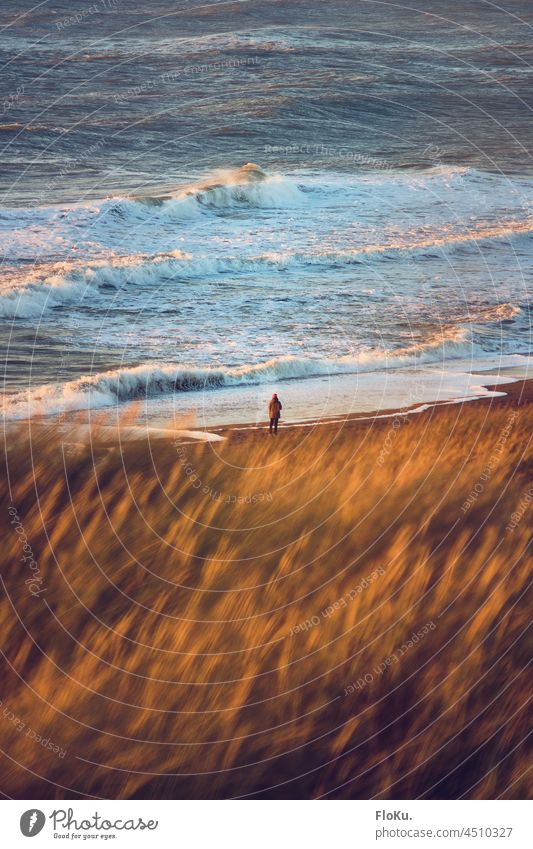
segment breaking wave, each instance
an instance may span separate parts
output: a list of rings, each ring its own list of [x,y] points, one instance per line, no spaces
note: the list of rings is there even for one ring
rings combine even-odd
[[[205,368],[172,364],[156,364],[150,363],[98,373],[58,385],[46,385],[5,397],[3,412],[6,419],[26,418],[32,415],[48,415],[68,411],[109,407],[124,402],[170,394],[176,392],[211,390],[224,387],[264,384],[286,380],[359,373],[441,362],[452,359],[472,357],[480,354],[464,328],[451,328],[424,343],[391,351],[381,350],[368,350],[357,354],[326,359],[284,356],[259,363],[227,368],[219,367]]]
[[[175,279],[185,280],[221,274],[245,274],[313,268],[336,269],[388,258],[398,253],[415,253],[430,249],[500,238],[505,239],[512,235],[533,231],[533,220],[496,228],[483,228],[464,234],[435,235],[407,240],[335,250],[297,251],[274,251],[253,256],[216,256],[209,254],[195,256],[185,251],[177,250],[154,255],[136,254],[98,259],[91,262],[71,261],[44,264],[32,271],[5,272],[0,288],[0,318],[26,318],[37,317],[51,308],[81,303],[86,297],[107,289],[119,289],[126,285],[143,286],[160,285]]]
[[[88,293],[97,294],[98,288],[86,273],[80,277],[72,276],[64,276],[58,273],[53,273],[44,279],[18,284],[8,279],[4,281],[0,291],[0,317],[7,318],[33,318],[41,315],[46,311],[55,307],[73,304],[79,304]]]
[[[510,321],[521,313],[521,307],[510,303],[503,303],[498,305],[485,307],[470,311],[472,320],[478,322],[485,322],[489,323],[504,322]]]
[[[279,175],[269,176],[260,167],[253,163],[248,163],[240,168],[219,170],[210,175],[204,180],[181,189],[169,200],[170,205],[193,198],[202,207],[218,209],[240,205],[262,208],[282,208],[302,205],[306,197],[292,180]]]

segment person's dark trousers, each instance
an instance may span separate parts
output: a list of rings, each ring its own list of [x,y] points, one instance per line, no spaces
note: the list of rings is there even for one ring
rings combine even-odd
[[[274,433],[278,434],[277,433],[278,427],[278,417],[274,417],[276,418],[270,418],[270,425],[269,430],[271,434],[273,429],[274,427]]]

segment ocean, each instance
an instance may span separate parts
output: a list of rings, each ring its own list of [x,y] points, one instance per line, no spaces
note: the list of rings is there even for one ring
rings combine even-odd
[[[0,11],[3,113],[0,119],[0,332],[3,354],[3,413],[6,420],[112,408],[141,400],[141,414],[151,421],[191,415],[203,423],[262,421],[271,391],[281,394],[287,418],[299,419],[480,395],[482,379],[491,384],[528,371],[531,351],[531,301],[533,270],[533,121],[533,9],[530,2],[374,2],[155,2],[135,8],[120,0],[30,3],[7,0]]]

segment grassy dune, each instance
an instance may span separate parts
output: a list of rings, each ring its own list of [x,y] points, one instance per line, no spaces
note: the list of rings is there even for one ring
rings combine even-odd
[[[224,443],[175,445],[172,438],[126,443],[111,450],[94,436],[93,446],[62,449],[60,437],[47,431],[10,436],[6,472],[11,490],[1,508],[7,533],[2,556],[1,647],[5,656],[0,729],[3,763],[1,790],[12,797],[218,797],[447,798],[523,798],[529,794],[527,729],[528,584],[531,561],[527,556],[533,507],[525,497],[533,478],[528,444],[533,424],[532,404],[510,397],[504,401],[441,408],[420,416],[280,431],[276,440],[263,431],[234,431]]]

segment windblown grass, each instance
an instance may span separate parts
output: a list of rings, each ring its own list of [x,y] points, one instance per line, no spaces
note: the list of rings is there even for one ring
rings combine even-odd
[[[282,431],[276,440],[262,432],[235,432],[224,444],[175,446],[171,439],[62,449],[59,434],[11,437],[6,469],[11,492],[1,506],[7,529],[2,562],[1,647],[5,656],[0,731],[3,759],[2,791],[12,797],[229,797],[476,798],[522,798],[528,795],[527,644],[529,562],[527,555],[533,506],[512,529],[505,528],[532,481],[532,462],[527,450],[533,422],[532,406],[508,404],[450,407],[410,419]],[[13,505],[42,577],[42,592],[33,596],[24,582],[30,573],[8,510]],[[28,727],[67,753],[62,757],[27,736]]]

